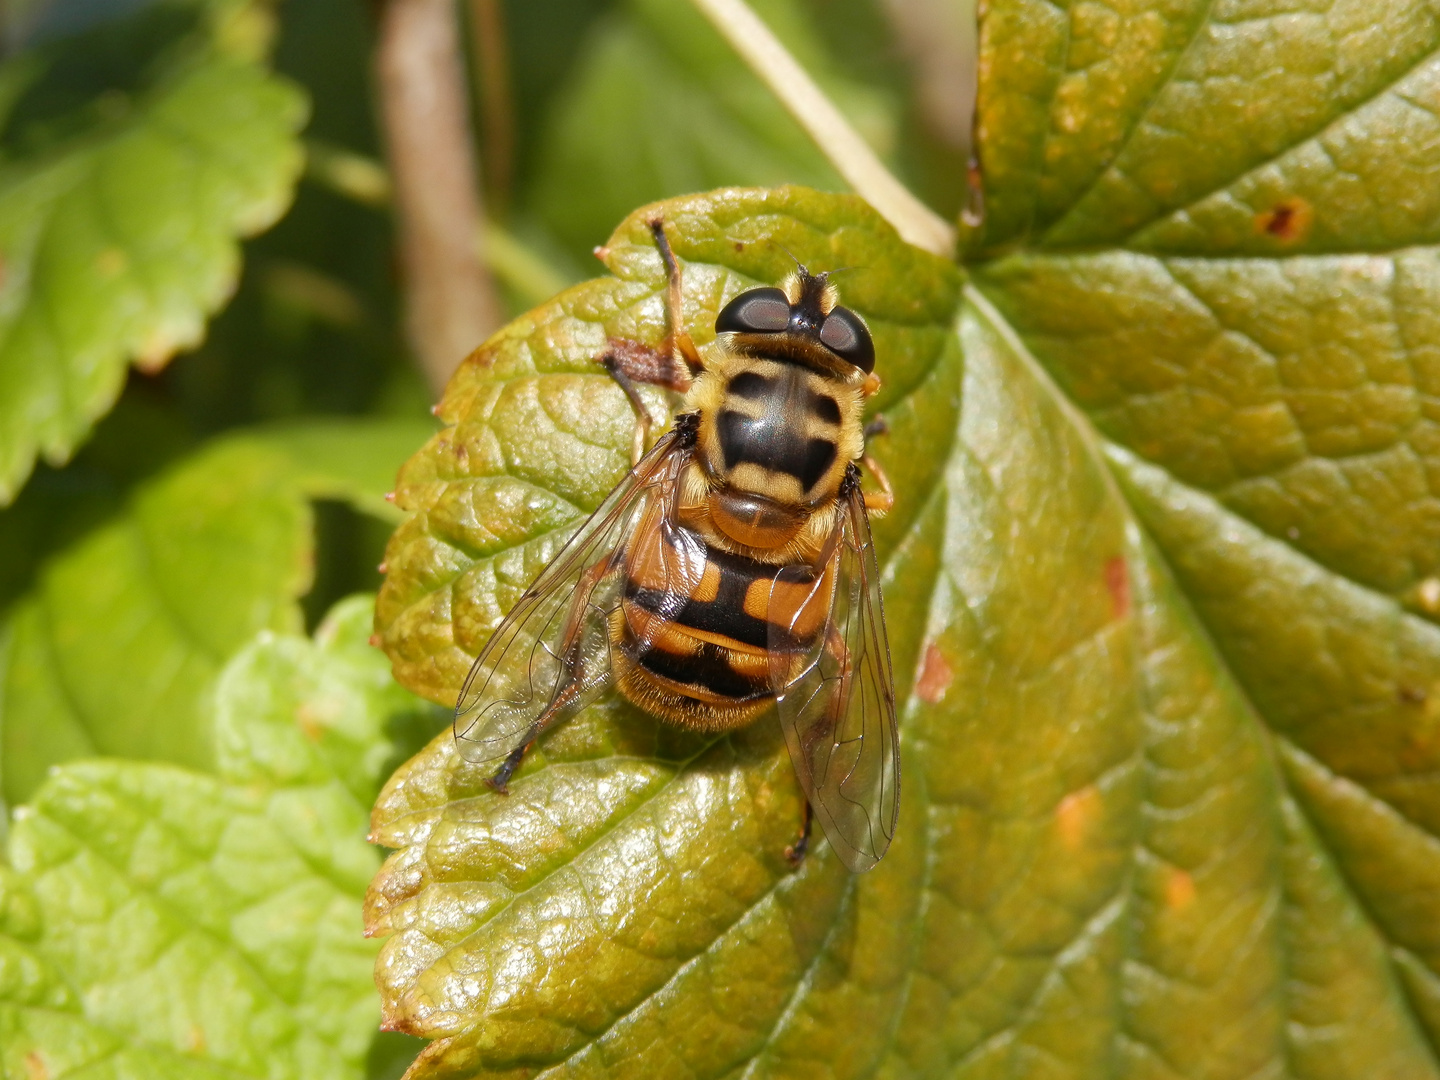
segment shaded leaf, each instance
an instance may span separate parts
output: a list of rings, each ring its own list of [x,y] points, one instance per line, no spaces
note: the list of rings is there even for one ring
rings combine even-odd
[[[16,605],[0,631],[0,759],[7,802],[26,801],[54,762],[95,754],[151,758],[207,769],[215,762],[210,730],[200,719],[224,658],[260,630],[295,631],[302,625],[297,599],[308,590],[313,573],[312,498],[345,498],[367,512],[390,515],[383,496],[405,451],[433,427],[423,421],[318,421],[218,441],[135,491],[125,511],[49,563],[33,593]]]
[[[240,261],[236,239],[270,225],[286,208],[302,161],[296,135],[306,109],[298,89],[268,75],[254,57],[254,13],[232,2],[198,8],[195,33],[154,43],[146,69],[95,87],[94,99],[78,103],[47,93],[46,69],[65,65],[67,41],[12,61],[0,74],[0,83],[28,87],[31,99],[16,93],[0,165],[0,501],[9,503],[41,454],[61,463],[118,396],[129,363],[155,371],[179,349],[199,344],[206,320],[233,291]],[[179,8],[139,16],[171,32]],[[92,37],[120,32],[107,25],[92,32]]]
[[[31,804],[16,810],[0,890],[0,1072],[9,1077],[358,1077],[378,1019],[371,976],[374,948],[360,937],[356,903],[378,859],[364,840],[365,808],[407,731],[430,711],[390,680],[381,656],[367,645],[370,598],[361,596],[337,606],[314,640],[263,633],[225,666],[213,703],[217,767],[214,776],[156,763],[90,761],[61,765],[44,783]]]

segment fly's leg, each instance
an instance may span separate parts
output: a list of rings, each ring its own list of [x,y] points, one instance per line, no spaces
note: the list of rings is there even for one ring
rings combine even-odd
[[[557,721],[575,701],[586,681],[586,668],[582,650],[581,633],[586,606],[595,586],[614,566],[619,554],[612,553],[590,566],[576,584],[576,596],[569,609],[561,638],[561,653],[564,657],[563,666],[568,675],[548,704],[529,726],[523,743],[508,754],[496,772],[486,783],[500,794],[508,794],[508,783],[539,736]]]
[[[874,458],[867,452],[862,455],[862,463],[873,475],[880,487],[880,492],[866,492],[863,497],[866,510],[876,514],[883,514],[894,507],[894,495],[887,474]],[[867,442],[872,436],[888,434],[890,429],[884,415],[875,417],[864,429],[864,435]]]
[[[788,862],[794,867],[798,867],[806,856],[812,831],[813,819],[813,809],[808,798],[804,801],[804,806],[801,829],[797,840],[785,849],[785,856]]]
[[[629,339],[613,338],[609,340],[607,350],[597,359],[616,382],[629,400],[637,420],[632,445],[632,464],[637,463],[644,452],[653,422],[638,391],[638,384],[646,383],[681,392],[689,389],[694,376],[703,370],[703,363],[682,319],[682,271],[669,245],[661,218],[648,223],[667,272],[666,309],[668,333],[660,347],[656,348]]]
[[[637,464],[644,453],[653,421],[638,391],[638,384],[647,383],[682,392],[688,388],[691,381],[688,373],[674,363],[672,355],[634,340],[611,338],[607,350],[597,360],[625,394],[636,417],[631,452],[632,465]]]

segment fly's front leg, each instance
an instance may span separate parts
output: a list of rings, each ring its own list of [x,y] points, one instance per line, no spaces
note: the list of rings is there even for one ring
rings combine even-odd
[[[881,515],[894,507],[894,494],[887,475],[879,464],[867,451],[863,455],[861,461],[874,477],[880,488],[880,492],[865,492],[863,496],[866,511]],[[867,442],[872,436],[888,434],[890,429],[884,415],[875,417],[864,429],[864,435]]]
[[[639,393],[637,384],[646,383],[681,392],[688,390],[695,375],[703,369],[703,363],[682,319],[682,271],[669,245],[661,218],[648,223],[667,272],[666,306],[667,336],[658,349],[630,339],[611,338],[607,350],[597,359],[620,387],[630,402],[637,419],[632,445],[632,464],[638,463],[648,442],[653,421]]]
[[[562,684],[545,707],[530,724],[522,744],[508,754],[488,783],[501,795],[508,794],[508,783],[539,736],[553,724],[575,700],[586,681],[585,661],[581,648],[585,612],[595,586],[614,566],[618,555],[613,553],[599,560],[586,570],[577,583],[575,597],[568,612],[560,640],[560,654],[563,658],[562,663],[567,674]]]
[[[690,382],[687,374],[680,382],[671,357],[667,354],[636,341],[625,339],[611,339],[606,353],[599,357],[599,362],[624,393],[629,401],[636,418],[631,451],[632,465],[638,464],[647,446],[653,421],[638,390],[638,383],[648,383],[679,391],[688,389]]]
[[[656,217],[649,224],[657,247],[665,267],[667,276],[667,300],[666,304],[668,332],[664,344],[665,350],[687,369],[687,387],[690,376],[698,375],[704,368],[697,349],[684,325],[682,315],[682,271],[669,245],[662,219]]]

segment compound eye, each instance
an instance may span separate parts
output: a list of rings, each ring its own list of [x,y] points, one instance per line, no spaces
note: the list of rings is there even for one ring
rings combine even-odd
[[[737,296],[724,307],[717,317],[715,325],[716,332],[771,333],[783,331],[789,326],[791,310],[789,302],[784,292],[780,288],[766,287],[747,291]]]
[[[873,341],[867,326],[858,314],[842,306],[837,306],[829,314],[820,330],[820,341],[837,355],[868,374],[873,371],[875,357]]]

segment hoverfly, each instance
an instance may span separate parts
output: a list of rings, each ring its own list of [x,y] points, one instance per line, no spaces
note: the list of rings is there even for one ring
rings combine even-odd
[[[635,466],[514,605],[475,660],[456,703],[455,730],[463,756],[474,763],[499,762],[490,784],[502,793],[534,740],[611,688],[664,722],[720,733],[749,724],[774,705],[807,803],[799,838],[786,853],[797,864],[809,843],[812,808],[837,855],[855,873],[874,867],[894,836],[899,806],[899,754],[892,672],[868,513],[888,509],[894,501],[884,474],[865,452],[864,404],[879,388],[871,333],[859,315],[840,305],[834,284],[802,265],[779,286],[743,291],[719,312],[714,343],[698,351],[680,320],[681,271],[658,219],[650,227],[666,268],[669,333],[661,349],[615,338],[599,359],[637,411]],[[684,403],[670,430],[642,457],[650,418],[636,389],[642,381],[684,392]],[[874,473],[880,492],[862,492],[860,461]]]

